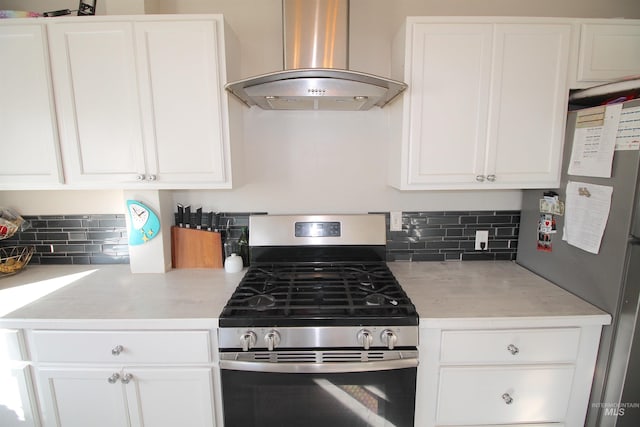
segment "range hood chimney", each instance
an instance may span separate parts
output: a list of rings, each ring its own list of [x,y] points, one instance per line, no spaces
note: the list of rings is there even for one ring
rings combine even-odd
[[[370,74],[348,70],[348,36],[349,0],[283,0],[283,21],[284,71],[273,72],[227,84],[224,88],[248,105],[270,110],[367,110],[375,106],[382,107],[406,89],[406,84]]]

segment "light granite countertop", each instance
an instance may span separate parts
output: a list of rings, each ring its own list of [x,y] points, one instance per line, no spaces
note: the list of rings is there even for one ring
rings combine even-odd
[[[246,271],[229,274],[222,270],[172,270],[164,274],[131,274],[128,265],[110,265],[106,266],[30,266],[21,273],[0,279],[0,327],[77,327],[79,320],[88,327],[143,327],[147,328],[170,327],[216,327],[218,315]],[[462,326],[488,321],[498,325],[521,319],[533,320],[541,324],[573,324],[578,320],[583,324],[608,324],[611,316],[512,262],[477,262],[441,262],[389,263],[390,268],[414,303],[420,315],[422,327],[443,327],[452,322]]]

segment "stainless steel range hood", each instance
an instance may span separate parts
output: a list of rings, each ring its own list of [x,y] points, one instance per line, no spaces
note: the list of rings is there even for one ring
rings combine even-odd
[[[404,83],[366,73],[348,70],[348,26],[349,0],[283,0],[284,71],[278,71],[229,83],[224,88],[248,105],[271,110],[367,110],[375,106],[382,107],[408,87]]]

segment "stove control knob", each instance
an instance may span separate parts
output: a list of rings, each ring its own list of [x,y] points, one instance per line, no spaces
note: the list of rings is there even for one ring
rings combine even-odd
[[[279,344],[281,340],[280,334],[275,330],[272,330],[266,334],[264,338],[266,344],[269,351],[273,351],[275,347],[277,347]]]
[[[391,330],[390,329],[386,329],[382,331],[381,336],[381,340],[383,344],[387,346],[389,350],[393,350],[395,346],[397,341],[397,337],[395,333]]]
[[[255,347],[257,341],[257,337],[255,333],[252,331],[247,331],[240,337],[240,341],[242,348],[243,351],[247,351],[252,348]]]
[[[361,329],[358,333],[357,335],[357,339],[359,344],[362,345],[365,350],[369,350],[370,347],[373,341],[373,336],[369,330],[365,329]]]

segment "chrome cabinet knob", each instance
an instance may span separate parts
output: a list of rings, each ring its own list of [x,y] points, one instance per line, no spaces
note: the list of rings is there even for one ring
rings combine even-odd
[[[277,347],[279,344],[281,340],[280,334],[275,330],[272,330],[266,334],[264,338],[266,344],[269,351],[273,351],[275,347]]]
[[[486,180],[490,182],[494,182],[496,179],[496,175],[494,174],[489,174],[491,175],[487,175]]]
[[[111,354],[114,356],[118,356],[119,355],[124,351],[124,347],[121,345],[117,345],[111,350]]]
[[[381,336],[381,342],[387,346],[389,350],[393,350],[397,341],[397,336],[392,330],[386,329],[382,331]]]
[[[140,174],[136,175],[136,180],[139,181],[144,181],[145,179],[145,175],[143,174]]]
[[[510,395],[509,393],[505,393],[501,396],[505,403],[505,404],[509,405],[513,403],[513,399]]]
[[[476,177],[476,181],[480,182],[484,182],[485,180],[485,176],[483,175],[477,175]]]
[[[515,355],[519,353],[519,348],[512,344],[510,344],[507,346],[507,350],[513,355]]]
[[[157,180],[157,176],[154,174],[150,174],[152,175],[148,175],[147,178],[148,181],[155,181]]]
[[[369,349],[373,341],[373,336],[369,330],[363,329],[358,332],[357,337],[358,343],[363,346],[364,349],[367,350]]]
[[[133,379],[133,375],[129,373],[125,373],[122,377],[121,381],[123,384],[127,384]]]
[[[255,347],[257,341],[257,337],[255,333],[252,331],[247,331],[240,337],[240,341],[242,348],[243,351],[247,351],[252,348]]]
[[[113,373],[112,375],[108,377],[107,381],[111,384],[115,384],[120,377],[119,373]]]

